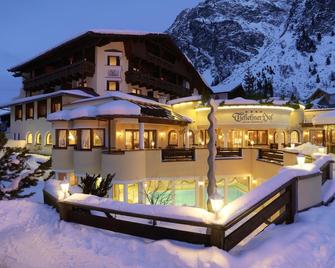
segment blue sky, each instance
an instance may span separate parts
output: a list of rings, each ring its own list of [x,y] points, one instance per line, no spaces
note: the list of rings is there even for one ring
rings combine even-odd
[[[12,77],[7,69],[12,66],[18,64],[51,47],[77,34],[85,31],[89,29],[124,29],[150,31],[164,31],[172,24],[175,18],[183,9],[195,6],[200,0],[81,0],[1,0],[0,5],[0,24],[2,29],[0,47],[0,102],[6,101],[14,97],[18,94],[21,83],[21,79]]]

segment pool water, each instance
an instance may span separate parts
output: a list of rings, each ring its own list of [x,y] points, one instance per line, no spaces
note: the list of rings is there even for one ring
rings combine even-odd
[[[195,190],[193,189],[185,189],[181,190],[176,190],[175,193],[175,204],[178,205],[195,206],[196,204],[196,197]],[[229,185],[228,188],[228,202],[231,202],[240,197],[246,193],[247,192],[242,189],[243,188],[236,185]],[[224,188],[218,188],[218,193],[223,196],[224,196]],[[205,200],[207,200],[207,191],[205,191]]]

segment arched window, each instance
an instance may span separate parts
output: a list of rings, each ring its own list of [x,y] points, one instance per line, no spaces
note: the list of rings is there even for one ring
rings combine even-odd
[[[185,131],[184,136],[184,144],[185,146],[185,141],[187,137],[189,140],[189,145],[193,145],[195,144],[195,140],[194,133],[192,130],[189,130],[187,134]],[[188,137],[185,136],[187,135]]]
[[[28,144],[32,144],[33,142],[33,136],[31,132],[28,132],[26,136],[26,143]]]
[[[168,134],[168,145],[171,146],[178,146],[178,135],[177,131],[173,130],[171,130]]]
[[[291,138],[291,144],[296,144],[300,142],[300,136],[298,131],[294,130],[295,131],[292,131],[290,136]]]
[[[52,145],[52,136],[50,132],[47,132],[45,140],[46,145]]]
[[[42,138],[41,133],[37,132],[39,133],[36,133],[35,137],[35,141],[36,145],[41,145],[42,143]]]
[[[281,143],[285,144],[286,143],[285,140],[285,132],[283,131],[278,131],[280,132],[275,132],[274,135],[274,143]]]

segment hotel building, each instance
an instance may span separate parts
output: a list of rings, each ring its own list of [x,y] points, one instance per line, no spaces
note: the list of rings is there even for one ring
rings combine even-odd
[[[213,94],[189,61],[168,35],[159,33],[124,32],[101,30],[93,30],[80,35],[26,62],[9,69],[14,75],[23,79],[23,85],[19,98],[0,107],[11,107],[10,143],[19,146],[25,146],[31,151],[52,155],[52,167],[59,179],[69,178],[73,185],[85,174],[115,174],[112,198],[132,203],[146,202],[144,192],[154,188],[159,191],[166,189],[173,192],[173,203],[204,207],[206,198],[206,183],[208,150],[206,148],[209,138],[207,129],[209,125],[207,117],[210,109],[203,104],[201,97]],[[225,195],[225,202],[231,201],[277,173],[281,166],[295,163],[295,156],[279,150],[291,144],[300,144],[308,141],[332,149],[332,127],[312,124],[313,119],[326,110],[305,110],[303,105],[291,106],[287,100],[274,99],[270,104],[262,104],[257,101],[237,97],[229,99],[227,94],[218,94],[216,100],[218,107],[216,114],[216,143],[217,147],[216,168],[219,189]],[[269,148],[277,150],[278,161],[266,161]]]

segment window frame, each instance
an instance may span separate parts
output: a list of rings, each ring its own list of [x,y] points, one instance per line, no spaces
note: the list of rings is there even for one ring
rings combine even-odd
[[[120,85],[119,81],[111,80],[107,80],[106,83],[106,91],[111,91],[109,92],[118,91],[120,90]],[[109,90],[109,83],[112,82],[116,84],[116,89],[114,90]]]
[[[92,146],[92,148],[105,148],[105,129],[103,128],[94,128],[92,129],[91,130]],[[97,145],[94,144],[94,131],[96,130],[102,130],[103,132],[102,145],[97,146]]]
[[[15,121],[21,120],[22,122],[23,118],[23,105],[16,105],[14,109],[15,109]],[[21,111],[21,115],[19,118],[18,115],[18,111]]]
[[[39,132],[35,134],[35,144],[38,145],[42,145],[42,134]],[[40,141],[38,144],[38,137],[40,137]]]
[[[52,146],[53,145],[52,134],[49,132],[47,132],[45,136],[45,146]],[[48,136],[51,136],[51,143],[48,143]]]
[[[93,139],[92,133],[92,129],[88,128],[79,128],[81,129],[76,129],[77,131],[77,145],[76,150],[85,151],[91,151],[93,147],[93,142],[92,137]],[[90,136],[90,148],[82,148],[82,131],[84,130],[89,130]]]
[[[251,140],[250,139],[249,132],[256,132],[256,141],[254,141],[254,145],[268,145],[269,143],[269,137],[268,130],[264,130],[261,129],[257,130],[249,130],[247,131],[248,135],[248,143],[249,147],[251,145],[250,142]],[[259,143],[259,132],[265,132],[267,137],[266,142],[267,143]]]
[[[32,103],[27,103],[25,104],[26,106],[26,110],[25,108],[26,112],[25,118],[26,120],[30,119],[34,119],[34,109],[35,107],[34,102],[30,102]],[[31,108],[32,112],[32,114],[31,117],[28,113],[28,112]]]
[[[59,97],[55,97],[51,98],[51,113],[58,112],[56,111],[61,111],[63,106],[62,103],[62,96],[57,96]],[[55,107],[56,104],[60,104],[60,110],[56,110]]]
[[[107,55],[107,64],[105,65],[110,66],[120,66],[120,57],[115,55]],[[109,59],[113,57],[114,58],[116,58],[116,65],[112,65],[108,63],[110,63]]]
[[[45,99],[46,100],[41,100],[37,102],[37,116],[38,120],[40,118],[46,118],[47,114],[47,100]],[[41,110],[40,112],[42,105],[45,107],[45,113],[43,114],[41,114]]]
[[[67,149],[68,145],[68,129],[55,129],[55,143],[54,148],[59,149]],[[59,146],[59,132],[62,131],[66,131],[66,144],[63,148],[63,146]]]
[[[26,136],[26,143],[30,145],[33,144],[34,138],[32,133],[30,132],[28,132]],[[27,142],[29,141],[29,138],[28,138],[31,134],[31,142]]]

